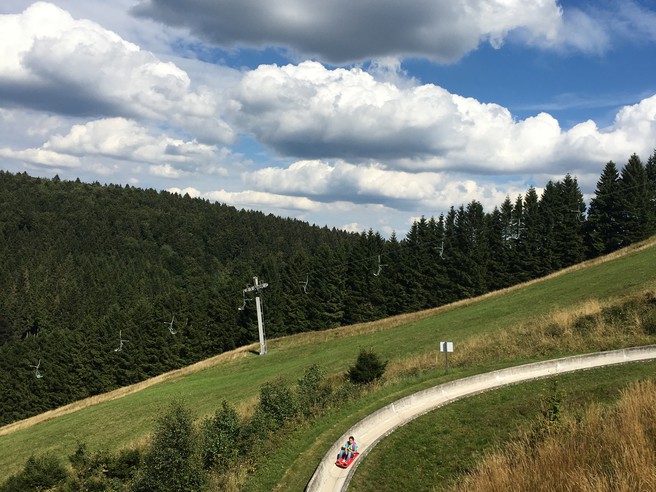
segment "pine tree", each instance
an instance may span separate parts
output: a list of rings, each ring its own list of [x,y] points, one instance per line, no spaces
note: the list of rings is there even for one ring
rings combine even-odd
[[[285,294],[285,300],[286,304],[283,310],[284,314],[283,325],[284,323],[286,333],[290,334],[305,331],[311,328],[308,319],[309,311],[309,299],[313,294],[318,278],[310,268],[310,260],[308,255],[304,249],[300,249],[292,255],[286,266],[283,281],[283,287]]]
[[[504,223],[501,212],[496,206],[490,214],[486,214],[485,223],[486,243],[487,241],[489,252],[489,260],[486,269],[486,284],[490,290],[497,290],[506,287],[510,284],[510,276],[511,262],[510,264],[511,250],[504,239],[505,233]]]
[[[388,315],[393,315],[406,312],[412,312],[416,305],[416,296],[413,294],[419,290],[419,285],[414,264],[410,258],[409,251],[405,242],[399,242],[394,232],[387,242],[385,248],[385,261],[388,265],[387,271],[383,285],[386,306]]]
[[[473,201],[467,207],[461,206],[456,213],[454,225],[454,236],[456,248],[455,252],[457,261],[451,263],[450,279],[455,284],[462,297],[474,297],[485,290],[485,271],[488,255],[488,251],[484,233],[484,215],[482,206],[479,202]]]
[[[596,186],[595,196],[591,199],[586,230],[586,241],[589,258],[602,254],[606,254],[616,250],[622,246],[622,230],[621,226],[622,214],[619,178],[619,173],[614,162],[610,160],[604,168]]]
[[[654,223],[649,194],[647,175],[644,165],[637,155],[633,154],[620,173],[619,189],[620,193],[620,201],[622,209],[622,215],[620,220],[622,236],[622,247],[646,238],[653,232]]]
[[[342,324],[344,316],[344,294],[346,290],[346,256],[339,251],[335,251],[324,242],[317,251],[312,270],[317,275],[309,305],[310,315],[313,324],[311,329],[322,329],[336,327]]]
[[[539,227],[539,232],[541,239],[542,262],[544,266],[544,274],[549,273],[561,267],[556,249],[557,245],[555,234],[558,222],[558,217],[559,199],[557,186],[550,180],[545,187],[540,200],[538,209],[540,218]]]
[[[585,256],[583,236],[582,229],[586,207],[577,180],[568,173],[561,182],[557,183],[560,205],[559,210],[559,223],[555,233],[557,244],[557,249],[560,266],[565,267],[581,262]]]
[[[654,150],[653,154],[649,157],[645,168],[648,184],[649,201],[651,205],[650,209],[652,225],[650,235],[656,232],[656,211],[656,150]]]
[[[547,269],[543,261],[542,248],[542,240],[540,230],[540,217],[539,198],[534,187],[530,186],[524,197],[523,206],[523,232],[522,237],[517,247],[516,259],[518,266],[519,277],[512,279],[513,284],[519,281],[523,281],[543,275]]]

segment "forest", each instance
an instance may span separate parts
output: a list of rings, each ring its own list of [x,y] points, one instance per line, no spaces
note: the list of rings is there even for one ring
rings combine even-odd
[[[377,232],[351,233],[166,192],[118,185],[40,178],[0,171],[0,426],[87,397],[127,385],[258,340],[257,320],[252,294],[243,292],[256,278],[269,285],[262,293],[267,338],[278,337],[299,332],[331,328],[442,305],[520,283],[640,241],[656,233],[656,150],[644,164],[634,153],[621,168],[611,161],[604,166],[588,208],[574,176],[548,182],[540,196],[534,187],[487,212],[478,201],[452,206],[444,216],[417,219],[404,238],[384,237]]]

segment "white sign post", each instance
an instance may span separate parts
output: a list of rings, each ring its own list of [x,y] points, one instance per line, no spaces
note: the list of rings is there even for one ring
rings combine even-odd
[[[448,354],[449,352],[453,352],[453,342],[440,342],[440,352],[444,352],[445,356],[445,371],[448,372]]]

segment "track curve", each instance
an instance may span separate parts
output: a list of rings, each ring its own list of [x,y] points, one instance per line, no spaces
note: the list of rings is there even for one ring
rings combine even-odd
[[[481,374],[441,384],[405,397],[384,407],[364,418],[349,429],[331,446],[316,469],[305,490],[309,492],[332,492],[345,491],[360,461],[381,439],[399,427],[428,412],[461,398],[515,383],[548,377],[569,372],[631,362],[646,361],[656,358],[656,345],[646,346],[581,355],[522,365]],[[346,470],[336,467],[334,463],[341,446],[349,435],[356,435],[360,452],[359,458]]]

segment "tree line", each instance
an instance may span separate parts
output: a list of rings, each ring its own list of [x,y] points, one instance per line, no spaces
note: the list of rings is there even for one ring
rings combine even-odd
[[[267,337],[272,337],[351,324],[441,305],[529,280],[646,238],[656,231],[656,151],[645,164],[634,154],[620,170],[612,161],[604,167],[588,210],[574,175],[548,182],[540,196],[534,187],[488,212],[476,201],[450,208],[444,215],[416,220],[405,237],[382,237],[378,232],[350,233],[171,193],[133,187],[29,177],[26,173],[0,173],[0,426],[85,397],[108,391],[258,340],[254,305],[241,292],[256,277],[270,285],[263,293]]]

